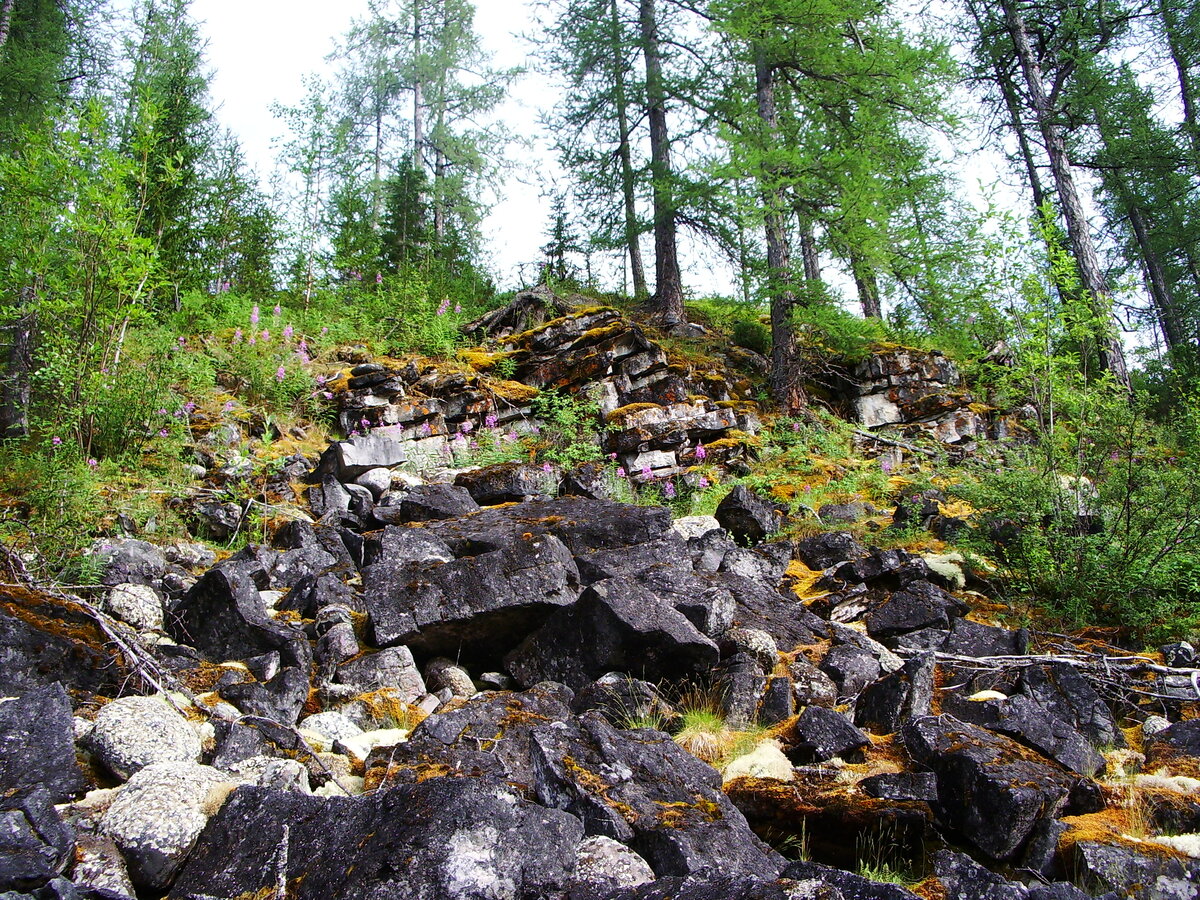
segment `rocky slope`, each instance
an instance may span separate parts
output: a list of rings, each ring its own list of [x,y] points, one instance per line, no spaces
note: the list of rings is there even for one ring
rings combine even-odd
[[[906,551],[873,549],[838,531],[795,540],[775,540],[783,511],[738,487],[711,518],[672,520],[668,510],[613,502],[599,471],[509,465],[415,477],[411,459],[438,459],[456,436],[514,409],[494,380],[380,365],[361,367],[339,388],[346,425],[370,418],[371,431],[332,445],[320,460],[293,459],[275,483],[304,479],[309,516],[279,527],[270,546],[252,546],[219,561],[201,545],[156,546],[125,539],[98,544],[107,592],[95,601],[23,587],[0,592],[0,697],[0,875],[4,897],[341,898],[832,898],[1198,898],[1200,874],[1200,674],[1189,646],[1174,645],[1155,658],[995,626],[955,573]],[[749,434],[755,425],[732,376],[717,381],[668,363],[662,349],[607,310],[530,323],[519,305],[491,323],[525,384],[599,384],[614,429],[606,439],[631,471],[685,473],[697,447]],[[916,426],[978,411],[933,402],[909,418]],[[723,729],[680,732],[698,706],[719,713]],[[971,429],[934,426],[957,441]],[[887,401],[902,410],[919,389]]]

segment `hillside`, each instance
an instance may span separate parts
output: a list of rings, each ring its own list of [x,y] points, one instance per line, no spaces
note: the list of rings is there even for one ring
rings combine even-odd
[[[764,402],[768,360],[749,347],[755,320],[723,321],[716,306],[689,308],[693,322],[664,329],[627,306],[538,288],[461,327],[476,345],[427,356],[383,356],[365,342],[312,339],[301,354],[282,312],[252,350],[239,330],[180,337],[181,352],[220,362],[215,388],[191,389],[135,465],[39,456],[45,484],[9,471],[0,638],[0,893],[41,898],[556,898],[576,900],[763,898],[1200,898],[1200,671],[1188,636],[1186,558],[1160,557],[1140,505],[1186,549],[1194,526],[1171,447],[1137,438],[1088,450],[1128,480],[1153,468],[1161,477],[1118,494],[1098,469],[1064,467],[1038,479],[1028,460],[1043,452],[1035,410],[1006,405],[1003,352],[965,372],[946,353],[885,343],[850,352],[814,335],[806,346],[805,413],[787,418]]]

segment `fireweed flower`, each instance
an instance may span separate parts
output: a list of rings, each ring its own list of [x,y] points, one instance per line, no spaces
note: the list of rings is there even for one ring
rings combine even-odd
[[[548,461],[542,467],[545,474],[552,474],[553,470],[551,465]]]
[[[86,461],[88,466],[94,469],[99,465],[98,461],[94,458],[90,458]]]
[[[890,475],[892,471],[893,467],[892,462],[888,459],[881,459],[881,468],[884,474]]]
[[[473,424],[470,420],[466,420],[460,424],[459,428],[460,432],[465,434],[470,433],[473,429]]]
[[[697,483],[699,488],[703,490],[709,488],[710,484],[707,478],[702,476]]]
[[[383,280],[382,272],[376,274],[375,280],[376,284],[381,284]]]
[[[324,391],[322,395],[324,399],[329,400],[333,399],[333,393],[328,391]]]
[[[247,343],[250,345],[257,345],[257,339],[256,335],[252,333],[249,338]]]
[[[440,317],[444,315],[448,311],[450,302],[447,296],[442,302],[437,309],[436,315]]]
[[[229,412],[233,411],[236,405],[234,401],[230,400],[225,403],[223,409],[224,412]]]
[[[705,448],[702,443],[698,443],[695,450],[695,458],[698,460],[703,460],[707,457],[707,452]]]
[[[243,338],[243,332],[240,327],[235,330],[233,337],[233,343],[237,344],[241,342]]]
[[[626,470],[622,467],[618,467],[616,470],[617,477],[625,478],[627,474]]]
[[[485,422],[484,420],[485,427],[490,429],[495,427],[497,423],[497,416],[494,414],[490,414],[485,417]]]
[[[264,342],[270,342],[270,332],[268,329],[264,329],[261,334],[261,337]]]
[[[641,472],[641,476],[646,479],[649,479],[653,477],[651,468],[647,465],[642,467]]]
[[[283,381],[286,377],[286,371],[284,366],[280,365],[277,370],[275,374],[275,378],[279,381]]]
[[[676,495],[676,490],[674,484],[671,482],[667,482],[664,486],[663,491],[665,499],[674,499]]]
[[[432,433],[432,428],[429,422],[425,420],[421,425],[419,430],[421,434],[427,436]]]
[[[370,419],[365,418],[360,419],[360,426],[364,429],[369,429],[371,425]]]
[[[51,441],[54,446],[57,446],[61,445],[62,441],[61,437],[57,436],[54,436]]]
[[[280,304],[276,304],[273,309],[273,316],[278,319],[282,313]]]
[[[456,303],[454,309],[454,314],[461,314],[462,308],[460,303]]]
[[[290,340],[293,335],[294,331],[292,324],[288,324],[283,331],[283,336],[284,340]]]
[[[167,428],[162,428],[159,432],[159,436],[164,438],[168,436],[169,432]]]
[[[257,325],[260,320],[260,312],[259,307],[257,304],[253,306],[250,317],[250,321],[251,325]]]

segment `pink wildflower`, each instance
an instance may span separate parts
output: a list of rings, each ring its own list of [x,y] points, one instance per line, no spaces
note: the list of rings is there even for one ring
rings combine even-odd
[[[159,431],[159,436],[164,438],[169,435],[168,429],[164,428]]]
[[[622,467],[618,467],[616,470],[617,477],[625,478],[627,474],[626,470]]]
[[[265,342],[270,342],[270,332],[268,329],[264,329],[261,334],[261,339]]]
[[[86,461],[88,466],[94,469],[99,465],[98,461],[94,458],[90,458]]]
[[[641,468],[641,476],[646,479],[652,478],[653,476],[651,468],[647,464]]]
[[[663,490],[665,499],[674,499],[676,495],[676,490],[674,484],[671,482],[667,482],[664,486]]]
[[[706,489],[711,485],[707,478],[702,476],[699,480],[697,484],[700,489]]]
[[[553,468],[549,462],[547,462],[542,466],[544,474],[552,474]]]
[[[240,327],[235,330],[233,337],[233,343],[237,344],[243,340],[243,332]]]
[[[55,447],[61,445],[62,441],[61,437],[56,435],[52,439],[52,443]]]
[[[275,374],[275,378],[279,381],[283,381],[286,377],[287,374],[284,366],[280,365],[277,370]]]
[[[250,321],[251,325],[257,325],[260,320],[260,312],[259,307],[257,304],[253,306],[250,317]]]
[[[484,423],[486,428],[495,428],[498,420],[496,414],[490,414],[485,417]]]
[[[383,280],[383,277],[381,272],[380,272],[376,274],[376,284],[381,284]]]
[[[277,303],[273,309],[273,316],[278,319],[282,313],[281,306]]]
[[[290,340],[294,332],[292,324],[288,324],[283,331],[283,336],[284,340]]]
[[[695,450],[695,458],[698,460],[703,460],[707,457],[707,452],[705,448],[702,443],[698,443]]]

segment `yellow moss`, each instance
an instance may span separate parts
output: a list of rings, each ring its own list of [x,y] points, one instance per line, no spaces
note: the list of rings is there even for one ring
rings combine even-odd
[[[969,504],[965,501],[958,499],[938,503],[939,514],[945,517],[950,518],[966,519],[975,515],[977,511]]]
[[[540,390],[516,381],[506,380],[487,380],[484,385],[495,396],[513,403],[521,404],[532,401],[540,394]]]
[[[603,306],[597,306],[578,310],[563,316],[548,321],[541,325],[506,339],[507,344],[519,346],[526,346],[539,335],[553,328],[560,327],[573,318],[578,318],[605,313],[611,313],[619,315],[618,311],[611,307]]]
[[[811,599],[821,596],[828,592],[817,592],[813,590],[815,584],[823,575],[822,571],[811,569],[799,560],[793,560],[788,566],[785,575],[792,580],[791,590],[800,600]]]
[[[636,811],[628,804],[614,799],[608,796],[608,792],[614,788],[605,779],[583,767],[571,755],[565,755],[562,760],[564,767],[577,787],[589,794],[600,797],[611,808],[630,824],[636,823],[639,817]]]
[[[694,802],[674,801],[675,802],[654,801],[660,809],[655,816],[657,822],[660,826],[668,828],[679,828],[694,824],[699,820],[703,822],[714,822],[723,817],[720,805],[697,794]]]
[[[510,358],[513,354],[506,352],[489,352],[476,348],[458,350],[458,357],[474,370],[480,372],[487,372],[503,359]]]

